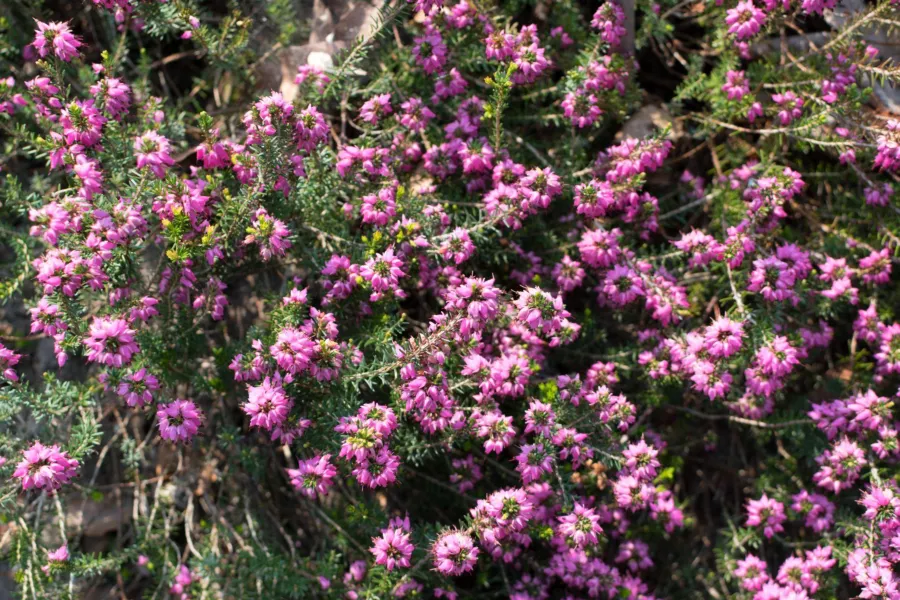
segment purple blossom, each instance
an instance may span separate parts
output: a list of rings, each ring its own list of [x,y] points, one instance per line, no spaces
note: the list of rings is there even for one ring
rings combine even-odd
[[[68,453],[60,450],[59,445],[45,446],[37,441],[28,449],[23,451],[23,459],[16,467],[13,476],[21,481],[24,490],[35,489],[53,492],[69,482],[76,474],[79,467],[79,462],[69,457]]]

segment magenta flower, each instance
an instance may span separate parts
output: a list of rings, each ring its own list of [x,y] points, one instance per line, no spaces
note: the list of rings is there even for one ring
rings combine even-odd
[[[463,228],[456,228],[451,232],[438,251],[443,258],[448,261],[452,260],[454,264],[458,265],[469,259],[474,253],[476,249],[467,230]]]
[[[591,267],[606,268],[613,266],[620,260],[621,252],[619,241],[623,234],[617,227],[609,231],[601,229],[586,230],[578,244],[578,248],[584,262]]]
[[[792,371],[794,367],[800,363],[799,356],[797,349],[793,347],[788,339],[783,336],[777,336],[768,344],[760,347],[756,354],[756,360],[761,369],[766,373],[772,376],[781,378],[786,376]]]
[[[49,575],[52,568],[68,561],[70,557],[68,549],[66,544],[64,544],[53,551],[48,552],[47,557],[48,563],[42,566],[41,569],[45,574]]]
[[[158,178],[164,179],[166,175],[166,170],[175,163],[169,153],[170,149],[168,139],[154,131],[148,131],[135,139],[134,146],[138,169],[146,167]]]
[[[379,191],[378,194],[370,194],[363,197],[360,212],[363,222],[380,226],[386,226],[396,214],[396,187],[390,186]]]
[[[113,119],[118,120],[128,111],[131,103],[131,88],[125,83],[119,79],[107,77],[90,87],[90,91],[95,97],[98,103],[102,105],[107,112]]]
[[[654,492],[653,488],[632,475],[625,475],[616,480],[613,486],[613,491],[617,505],[622,508],[633,512],[647,507],[650,502],[653,498]]]
[[[276,373],[274,377],[266,377],[260,385],[249,387],[248,401],[242,406],[242,410],[250,416],[250,426],[259,427],[269,431],[281,425],[286,419],[293,405],[293,401],[289,398],[282,387],[282,380],[281,375]],[[289,376],[286,382],[291,381]]]
[[[819,494],[811,494],[805,490],[800,490],[802,491],[792,497],[792,503],[791,508],[796,512],[805,515],[805,524],[816,532],[821,532],[830,528],[834,522],[835,505],[826,498]]]
[[[879,251],[874,251],[864,258],[859,261],[859,270],[863,277],[863,281],[868,284],[879,285],[885,284],[889,281],[892,270],[891,255],[890,249],[886,247]]]
[[[382,530],[381,536],[373,539],[373,547],[369,549],[375,557],[375,563],[384,566],[388,572],[397,567],[408,568],[414,547],[410,540],[410,536],[408,532],[400,528],[390,528]]]
[[[81,155],[84,149],[75,145],[78,145],[89,148],[100,142],[104,126],[107,120],[94,105],[94,100],[89,100],[77,100],[68,104],[60,112],[59,123],[63,128],[63,134],[65,141],[70,147],[71,154]]]
[[[268,349],[278,366],[289,374],[298,374],[308,369],[315,355],[316,346],[314,341],[310,340],[307,334],[293,327],[286,327],[279,332],[275,343]]]
[[[729,70],[726,74],[726,82],[720,89],[725,92],[729,100],[740,100],[750,93],[749,85],[744,71],[740,71]]]
[[[728,32],[733,35],[739,40],[744,40],[754,36],[759,32],[766,19],[765,13],[754,5],[752,0],[743,0],[738,3],[736,7],[728,10],[726,13],[725,23],[729,26]]]
[[[424,36],[415,38],[412,53],[415,58],[416,64],[422,66],[425,72],[430,75],[442,71],[447,59],[448,53],[447,48],[440,33],[440,29],[430,28]]]
[[[268,261],[274,256],[284,256],[286,252],[292,245],[289,239],[290,232],[286,225],[279,219],[272,218],[264,208],[258,208],[250,225],[247,229],[248,234],[243,241],[245,245],[256,243],[260,248],[260,256],[263,261]]]
[[[517,320],[532,330],[547,335],[551,335],[560,329],[563,321],[572,315],[565,308],[561,297],[552,295],[537,288],[528,288],[520,292],[514,303],[517,313]]]
[[[497,412],[490,412],[478,418],[477,425],[477,433],[478,437],[485,438],[484,449],[486,453],[495,453],[500,454],[505,448],[509,446],[515,436],[516,431],[512,424],[512,418],[501,414]]]
[[[599,517],[593,509],[576,502],[571,513],[557,518],[560,524],[556,527],[558,533],[572,542],[577,547],[588,545],[592,546],[597,544],[599,540],[598,536],[603,532],[599,522]]]
[[[725,317],[721,317],[713,322],[706,330],[704,338],[706,351],[714,358],[726,358],[733,355],[740,350],[744,333],[742,323],[733,321]]]
[[[634,301],[640,296],[645,294],[643,281],[639,274],[635,272],[632,268],[621,264],[613,267],[606,275],[601,288],[602,293],[615,305],[620,306],[624,306]]]
[[[108,317],[94,317],[84,342],[89,351],[86,360],[114,367],[121,367],[130,363],[134,354],[138,353],[140,349],[135,339],[135,331],[129,328],[128,322],[123,319]]]
[[[396,416],[394,412],[391,408],[375,403],[369,403],[362,406],[358,411],[359,418],[363,420],[366,426],[371,427],[375,432],[384,437],[390,437],[396,429],[398,425]]]
[[[525,414],[525,420],[526,426],[524,432],[549,437],[556,424],[555,419],[555,414],[551,405],[542,402],[537,400],[532,400]]]
[[[862,496],[860,503],[866,510],[863,517],[871,521],[883,522],[888,519],[894,519],[900,516],[900,498],[895,490],[890,487],[884,487],[872,485]]]
[[[186,565],[182,564],[178,567],[177,573],[172,584],[169,589],[170,594],[179,596],[179,600],[190,600],[189,589],[194,580],[190,570]]]
[[[890,172],[896,171],[900,165],[900,120],[890,119],[885,125],[885,130],[877,137],[877,152],[873,164],[874,169]]]
[[[517,463],[516,470],[520,473],[523,483],[526,485],[540,479],[543,475],[551,472],[553,468],[554,458],[552,454],[548,452],[543,444],[526,444],[521,447],[520,452],[515,458]]]
[[[746,590],[755,592],[761,590],[763,586],[770,578],[767,572],[767,566],[765,562],[753,554],[748,554],[745,558],[738,560],[734,575],[740,579],[742,587]]]
[[[36,441],[28,450],[23,451],[24,458],[17,466],[12,476],[20,479],[24,490],[34,489],[52,492],[69,482],[76,474],[79,464],[77,460],[70,458],[67,452],[60,450],[58,444],[48,447]]]
[[[330,83],[330,78],[323,70],[316,66],[312,65],[299,65],[297,71],[294,81],[298,86],[310,86],[316,89],[319,94],[324,93],[326,84]]]
[[[468,86],[467,81],[463,78],[458,69],[454,67],[450,71],[439,76],[435,79],[434,94],[431,99],[432,104],[437,104],[444,99],[462,94]]]
[[[13,368],[21,360],[21,355],[8,348],[1,343],[0,344],[0,374],[4,378],[11,382],[16,383],[19,381],[18,375]]]
[[[46,23],[36,20],[37,26],[33,46],[42,59],[52,53],[63,62],[69,62],[78,55],[78,49],[82,44],[72,33],[67,22],[54,22]]]
[[[426,106],[420,98],[414,97],[407,100],[401,104],[403,112],[400,118],[401,124],[413,131],[419,132],[424,130],[430,120],[434,118],[435,114]]]
[[[314,498],[318,495],[326,495],[333,484],[332,480],[337,474],[337,470],[330,462],[331,454],[326,454],[309,459],[299,461],[297,469],[287,469],[292,486],[307,497]]]
[[[633,475],[640,480],[647,481],[654,479],[660,466],[657,449],[650,445],[649,446],[643,438],[637,442],[631,444],[622,452],[625,459],[625,467]]]
[[[782,93],[772,95],[772,101],[780,107],[778,114],[779,123],[783,126],[787,126],[794,120],[801,116],[804,103],[803,99],[799,97],[793,92],[789,90]]]
[[[362,486],[373,488],[386,487],[396,481],[396,476],[400,463],[399,457],[389,450],[386,446],[382,446],[376,453],[367,455],[351,472]]]
[[[99,169],[99,162],[94,159],[90,159],[81,154],[76,157],[75,162],[72,166],[72,172],[78,178],[80,185],[78,192],[80,196],[88,200],[92,199],[94,195],[102,192],[103,174]]]
[[[474,489],[476,483],[482,479],[483,475],[482,471],[479,465],[475,463],[474,456],[471,454],[462,459],[454,459],[451,461],[453,472],[450,476],[450,482],[456,484],[460,493],[464,493],[470,490]]]
[[[403,269],[404,261],[394,253],[392,246],[384,252],[369,259],[359,270],[359,275],[365,280],[369,282],[373,291],[370,300],[376,303],[387,291],[398,297],[404,296],[399,287],[399,280],[407,274]]]
[[[627,32],[624,26],[625,22],[625,13],[621,6],[613,0],[608,0],[599,7],[592,17],[591,24],[592,27],[599,30],[601,39],[614,48],[620,44],[621,38],[625,36]]]
[[[455,531],[448,531],[441,534],[434,543],[432,547],[435,568],[443,575],[456,576],[471,571],[476,563],[480,551],[475,547],[471,536],[465,532]]]
[[[747,510],[748,514],[747,521],[747,527],[763,526],[763,532],[766,538],[770,538],[775,534],[784,530],[782,523],[787,519],[784,510],[784,505],[780,502],[770,498],[764,493],[760,499],[748,501]]]
[[[193,401],[178,399],[170,403],[159,405],[157,412],[161,438],[177,443],[182,442],[187,443],[191,441],[198,431],[202,418],[202,414]]]
[[[374,96],[365,102],[361,108],[359,116],[361,120],[371,125],[375,125],[379,122],[381,118],[390,115],[393,111],[390,103],[391,99],[391,94],[383,94]]]
[[[124,376],[116,389],[116,393],[123,398],[124,398],[128,406],[141,408],[152,401],[152,392],[158,391],[160,386],[157,378],[142,367],[138,370],[130,373]]]

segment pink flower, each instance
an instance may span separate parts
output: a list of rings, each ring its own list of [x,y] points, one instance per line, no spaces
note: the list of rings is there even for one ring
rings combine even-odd
[[[756,355],[756,359],[758,364],[763,371],[775,377],[783,377],[787,375],[792,371],[794,367],[800,363],[797,349],[792,346],[787,338],[783,336],[777,336],[768,344],[760,347]]]
[[[373,293],[370,299],[374,302],[378,301],[386,291],[400,297],[405,297],[399,287],[399,279],[405,276],[403,260],[394,253],[393,246],[384,252],[371,258],[360,268],[359,275],[370,283]]]
[[[771,302],[778,302],[789,300],[795,305],[799,299],[793,289],[797,280],[797,273],[789,267],[788,263],[773,256],[755,260],[753,264],[754,269],[751,273],[747,289],[754,292],[760,292],[765,300]]]
[[[18,375],[13,368],[21,360],[21,355],[4,346],[1,342],[0,345],[0,375],[9,381],[15,383],[19,381]]]
[[[747,521],[747,526],[753,527],[762,525],[764,528],[764,534],[766,538],[770,538],[775,534],[784,530],[782,523],[786,520],[783,504],[763,494],[761,498],[757,500],[749,500],[747,507],[748,516]]]
[[[631,444],[622,452],[625,459],[625,469],[638,479],[644,481],[650,481],[656,477],[660,464],[657,458],[658,452],[656,448],[647,444],[643,438],[637,442]]]
[[[520,292],[514,303],[517,313],[517,320],[532,330],[547,335],[551,335],[560,329],[564,320],[571,316],[565,308],[561,297],[552,295],[538,288],[528,288]]]
[[[789,90],[782,93],[772,95],[772,99],[781,109],[778,113],[778,117],[779,121],[782,126],[787,126],[794,120],[801,116],[804,103],[803,99],[799,97],[793,92]]]
[[[99,163],[96,159],[91,159],[80,153],[76,158],[73,166],[72,164],[72,171],[78,179],[81,186],[78,192],[80,196],[88,200],[92,199],[94,195],[102,192],[103,174],[99,167]]]
[[[740,100],[750,93],[749,85],[746,78],[744,71],[737,71],[731,70],[726,73],[726,83],[721,87],[722,91],[726,93],[729,100]]]
[[[279,373],[272,378],[266,377],[260,385],[249,387],[249,398],[242,408],[251,418],[249,423],[253,427],[259,427],[270,431],[283,423],[287,417],[293,405],[293,401],[288,397],[282,387],[282,379]]]
[[[68,104],[60,112],[59,122],[63,129],[63,134],[65,141],[70,147],[71,153],[80,155],[84,148],[73,147],[73,145],[80,145],[86,148],[90,148],[99,142],[105,124],[107,120],[94,105],[93,99],[87,100],[77,100]]]
[[[873,163],[873,168],[891,172],[896,171],[900,165],[900,120],[890,119],[885,126],[885,130],[877,137],[877,153]]]
[[[581,266],[580,262],[572,259],[566,254],[554,267],[552,274],[559,288],[563,292],[570,292],[580,287],[586,274],[585,270]]]
[[[614,48],[619,45],[621,38],[625,36],[627,32],[624,26],[625,22],[625,13],[621,6],[616,2],[612,0],[608,0],[599,7],[593,16],[591,22],[592,27],[599,30],[601,39]]]
[[[633,512],[647,507],[653,497],[654,489],[647,484],[642,482],[632,475],[625,475],[616,480],[613,487],[613,491],[617,505],[622,508]]]
[[[420,98],[414,97],[403,102],[401,106],[403,113],[400,117],[401,124],[413,131],[419,132],[424,130],[430,120],[434,118],[435,114],[426,106]]]
[[[740,350],[744,333],[742,323],[733,321],[725,317],[721,317],[712,323],[706,330],[704,338],[705,342],[705,348],[710,355],[715,358],[726,358],[733,355]]]
[[[360,119],[365,122],[371,125],[377,124],[382,117],[392,114],[391,102],[391,94],[381,94],[371,98],[364,103],[360,110]]]
[[[166,175],[166,169],[174,165],[174,161],[169,153],[169,140],[154,131],[148,131],[135,139],[134,147],[138,170],[147,166],[153,174],[160,179],[164,179]]]
[[[330,81],[330,77],[322,71],[319,67],[312,65],[298,65],[298,73],[293,81],[299,86],[308,85],[314,87],[320,94],[325,92],[325,87]]]
[[[380,226],[386,226],[396,214],[396,187],[392,186],[388,186],[380,190],[377,195],[370,194],[363,197],[360,213],[362,217],[363,223],[368,223]]]
[[[624,265],[617,265],[607,272],[601,288],[603,294],[614,304],[618,306],[623,306],[630,303],[645,293],[643,287],[643,282],[640,276],[632,269]]]
[[[416,64],[421,66],[428,75],[442,71],[448,55],[447,49],[439,30],[435,28],[428,30],[424,36],[415,38],[412,52],[415,58]]]
[[[42,566],[41,569],[45,574],[49,575],[52,567],[68,561],[70,556],[66,543],[64,544],[57,549],[48,553],[47,557],[48,559],[48,564]]]
[[[292,245],[289,239],[290,232],[286,225],[279,219],[272,218],[264,208],[258,208],[250,226],[247,230],[248,235],[244,239],[245,246],[256,242],[260,247],[260,256],[263,261],[268,261],[274,256],[284,256],[286,252]]]
[[[761,10],[754,6],[752,0],[743,0],[738,3],[736,7],[728,10],[726,13],[725,23],[729,26],[728,32],[734,35],[739,40],[744,40],[754,36],[759,32],[766,19],[765,13]]]
[[[863,281],[868,284],[879,285],[885,284],[889,281],[892,270],[891,255],[890,249],[886,247],[879,251],[874,251],[864,258],[859,261],[859,270],[863,277]]]
[[[309,459],[299,461],[297,469],[287,469],[292,486],[303,494],[311,498],[315,498],[317,494],[325,496],[331,487],[333,478],[337,475],[337,470],[330,462],[331,454],[326,454]]]
[[[116,393],[123,398],[124,398],[128,406],[141,408],[152,401],[152,392],[159,391],[159,386],[158,379],[144,368],[137,370],[124,376],[116,389]]]
[[[792,503],[791,508],[796,512],[805,515],[805,525],[817,532],[821,532],[830,528],[834,522],[835,505],[826,498],[819,494],[811,494],[805,490],[800,490],[802,491],[792,497]]]
[[[114,119],[118,120],[127,112],[131,102],[131,91],[130,87],[119,79],[107,77],[101,80],[90,88],[90,91],[104,107],[108,114]]]
[[[47,23],[36,21],[38,27],[36,31],[33,46],[41,58],[48,56],[51,52],[62,61],[69,62],[78,55],[78,48],[83,44],[72,34],[67,22],[53,22]]]
[[[381,537],[373,538],[373,546],[370,550],[375,557],[375,563],[384,566],[388,572],[397,567],[409,568],[410,560],[414,547],[410,540],[409,533],[400,528],[383,529]]]
[[[886,519],[894,519],[900,516],[900,498],[895,490],[889,487],[871,486],[862,496],[860,503],[866,510],[863,517],[871,521],[882,521]]]
[[[552,471],[554,461],[552,454],[548,453],[543,444],[526,444],[521,447],[520,453],[515,458],[518,464],[516,469],[521,475],[522,481],[526,485],[540,479],[543,475]]]
[[[816,458],[816,462],[820,465],[820,469],[813,476],[813,480],[818,486],[836,493],[853,486],[859,476],[863,466],[867,464],[864,451],[856,442],[851,441],[846,437],[842,437],[831,449],[827,450],[820,456]]]
[[[452,260],[457,266],[470,258],[474,253],[476,248],[469,235],[466,229],[458,227],[451,232],[438,251],[445,260]]]
[[[23,452],[24,459],[18,464],[12,476],[21,480],[23,489],[27,490],[32,488],[52,492],[66,484],[74,477],[79,466],[79,462],[69,457],[68,453],[60,450],[58,444],[48,447],[36,441],[31,448]]]
[[[745,590],[752,591],[759,591],[762,587],[770,578],[766,571],[767,567],[766,563],[755,555],[749,554],[745,557],[737,562],[737,568],[733,574],[740,579],[741,585]]]
[[[194,580],[190,570],[187,566],[182,564],[179,567],[173,583],[169,590],[170,594],[179,596],[180,600],[190,600],[189,589]]]
[[[108,317],[94,317],[89,330],[88,337],[84,339],[84,343],[88,350],[87,360],[114,367],[121,367],[130,363],[134,354],[138,353],[140,349],[135,339],[135,331],[129,328],[128,322],[123,319]]]
[[[351,472],[361,485],[371,488],[385,487],[393,483],[396,479],[396,474],[400,464],[399,457],[389,450],[386,446],[383,446],[373,454],[369,453]]]
[[[458,531],[448,531],[441,534],[434,543],[432,549],[435,567],[442,575],[456,576],[471,571],[476,563],[480,551],[475,547],[472,538],[467,533]]]
[[[161,438],[174,442],[190,442],[198,430],[201,422],[202,416],[193,401],[178,399],[168,404],[161,404],[157,412]]]
[[[575,546],[596,545],[599,540],[598,536],[602,531],[598,516],[594,510],[576,502],[573,509],[572,513],[557,518],[560,523],[557,527],[558,533],[570,540]]]
[[[477,433],[478,437],[485,438],[484,449],[486,453],[490,453],[494,452],[499,454],[511,443],[515,436],[516,431],[512,424],[512,418],[495,412],[490,412],[478,418],[477,425]]]

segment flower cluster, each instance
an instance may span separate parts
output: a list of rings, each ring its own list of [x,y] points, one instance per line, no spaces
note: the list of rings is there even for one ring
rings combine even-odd
[[[866,8],[822,49],[796,53],[794,45],[836,21],[835,0],[732,0],[695,6],[673,1],[644,6],[605,0],[591,16],[566,3],[495,2],[410,0],[412,11],[389,2],[349,51],[332,56],[316,49],[344,47],[345,23],[318,24],[298,66],[284,45],[255,57],[252,21],[200,3],[94,0],[119,25],[118,45],[105,52],[84,20],[37,21],[18,64],[10,51],[0,86],[0,123],[8,138],[0,186],[4,271],[0,300],[15,296],[0,336],[0,414],[22,417],[0,433],[0,451],[22,457],[7,469],[9,520],[25,591],[73,596],[77,576],[118,569],[117,590],[129,594],[131,576],[183,600],[210,594],[452,599],[501,594],[516,600],[596,598],[652,600],[698,582],[715,581],[725,595],[756,600],[806,600],[822,595],[900,599],[900,491],[892,474],[900,455],[895,405],[900,381],[900,325],[897,321],[895,176],[900,170],[900,120],[867,114],[870,78],[900,79],[867,37],[898,18],[892,2]],[[71,488],[93,503],[108,490],[131,494],[131,511],[107,557],[94,559],[64,511]],[[265,2],[265,23],[285,41],[299,35],[286,3]],[[234,89],[246,70],[259,82],[272,62],[281,67],[280,90]],[[148,35],[192,48],[161,58]],[[165,70],[175,61],[201,69],[184,77]],[[84,464],[95,470],[84,487],[72,483]],[[18,34],[2,29],[3,49]]]

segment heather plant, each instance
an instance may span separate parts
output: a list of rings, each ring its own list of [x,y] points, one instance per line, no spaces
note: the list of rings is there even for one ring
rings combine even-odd
[[[516,600],[596,598],[899,599],[900,451],[894,403],[900,381],[900,324],[896,320],[900,211],[893,202],[900,163],[900,124],[891,95],[900,75],[889,54],[900,14],[894,3],[791,2],[390,0],[371,13],[360,38],[326,60],[291,61],[290,49],[311,37],[298,5],[282,0],[228,4],[146,0],[98,0],[61,6],[11,1],[0,18],[0,260],[0,553],[22,598],[510,598]],[[282,68],[280,83],[263,75],[274,55]]]

